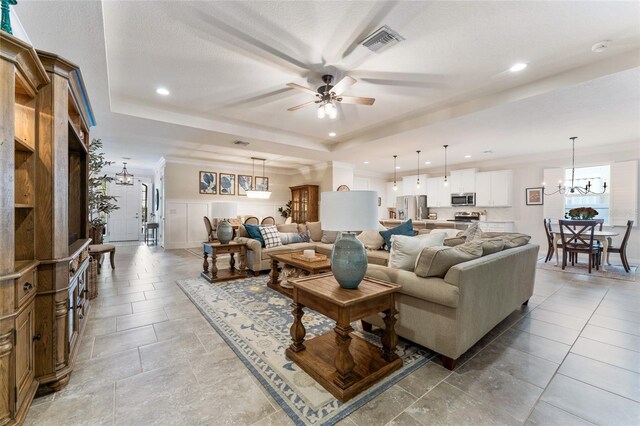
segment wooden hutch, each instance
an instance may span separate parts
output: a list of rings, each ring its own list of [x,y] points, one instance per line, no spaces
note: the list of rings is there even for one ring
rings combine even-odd
[[[302,185],[300,186],[290,187],[292,204],[291,207],[291,214],[292,222],[296,223],[317,222],[319,219],[319,185]]]
[[[88,265],[88,166],[89,126],[94,123],[79,69],[72,64],[49,53],[37,52],[28,44],[0,30],[0,110],[2,114],[0,153],[0,291],[2,298],[0,307],[0,425],[22,423],[39,384],[46,384],[57,391],[69,381],[89,305],[86,295],[86,272]]]

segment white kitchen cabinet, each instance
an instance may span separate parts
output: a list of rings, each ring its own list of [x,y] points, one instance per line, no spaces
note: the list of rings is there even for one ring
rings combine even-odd
[[[420,188],[417,188],[418,180],[418,175],[407,176],[403,176],[402,181],[402,195],[426,195],[427,193],[426,187],[427,181],[427,176],[428,175],[424,174],[419,175],[420,181]]]
[[[394,184],[393,182],[387,182],[386,187],[386,207],[391,208],[395,208],[396,206],[396,197],[400,196],[399,186],[397,184],[398,190],[395,191],[393,190]]]
[[[502,170],[500,171],[482,172],[475,174],[475,181],[476,203],[476,207],[508,207],[512,205],[513,179],[513,174],[512,170]]]
[[[479,221],[478,224],[480,229],[484,232],[514,232],[514,222],[499,222],[483,221]]]
[[[450,185],[450,193],[471,193],[476,191],[475,180],[477,169],[468,169],[458,170],[452,171],[449,178]]]
[[[426,178],[426,186],[427,204],[429,208],[438,207],[450,207],[451,198],[450,185],[444,187],[444,178],[442,177]]]

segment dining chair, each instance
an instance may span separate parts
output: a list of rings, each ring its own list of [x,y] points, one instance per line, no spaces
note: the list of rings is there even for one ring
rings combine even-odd
[[[274,218],[269,216],[270,217],[265,217],[261,222],[261,224],[266,225],[275,225],[275,223],[276,223]]]
[[[563,249],[563,256],[562,269],[565,270],[567,263],[567,255],[574,253],[574,257],[570,260],[573,266],[578,253],[583,253],[588,254],[588,272],[591,273],[593,264],[599,271],[600,259],[603,247],[599,244],[594,244],[594,233],[597,222],[594,220],[559,220],[560,233]]]
[[[259,225],[259,219],[256,217],[253,216],[246,218],[244,222],[245,224],[258,225]]]
[[[203,217],[208,239],[209,243],[210,242],[214,241],[216,239],[215,234],[215,230],[212,225],[208,217],[206,216]]]
[[[549,219],[543,219],[543,223],[548,244],[548,249],[547,254],[545,258],[545,263],[552,259],[554,252],[553,243],[554,237],[551,226],[553,220]],[[560,242],[557,247],[560,248]]]
[[[599,227],[598,229],[599,231],[603,231],[604,219],[593,219]]]
[[[608,246],[608,253],[617,253],[619,254],[625,270],[628,274],[630,272],[630,268],[626,253],[626,249],[627,245],[634,222],[633,220],[628,220],[627,224],[627,228],[621,243],[619,247]]]

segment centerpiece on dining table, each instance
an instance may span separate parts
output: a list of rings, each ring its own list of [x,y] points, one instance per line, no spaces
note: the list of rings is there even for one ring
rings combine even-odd
[[[598,211],[590,207],[581,207],[577,208],[574,208],[565,213],[565,218],[573,220],[588,220],[592,219],[599,214]]]

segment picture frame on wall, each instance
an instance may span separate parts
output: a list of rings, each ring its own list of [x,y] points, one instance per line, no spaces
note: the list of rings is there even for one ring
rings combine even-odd
[[[255,190],[260,191],[269,191],[269,177],[255,176]]]
[[[235,174],[219,173],[219,195],[236,195],[236,187]]]
[[[250,175],[240,175],[240,174],[236,177],[238,177],[237,186],[237,194],[240,196],[246,196],[246,191],[247,191],[251,190],[253,177]]]
[[[533,188],[526,188],[526,205],[544,205],[544,187],[535,187]]]
[[[217,195],[217,173],[208,171],[199,171],[199,193],[202,194]]]

